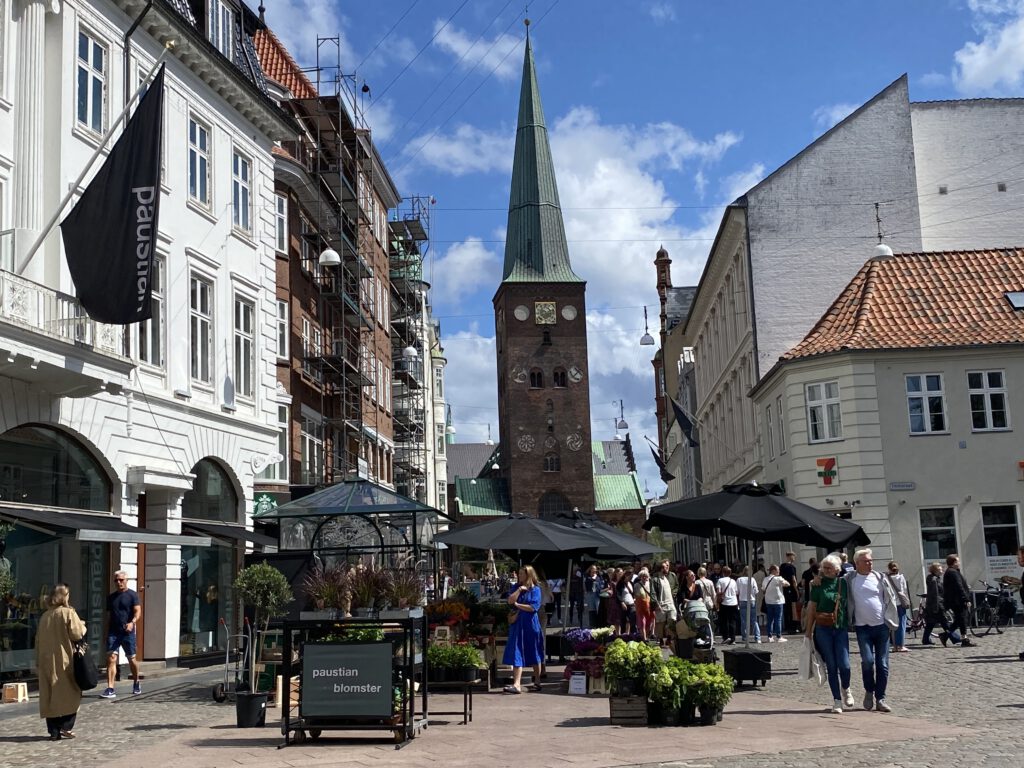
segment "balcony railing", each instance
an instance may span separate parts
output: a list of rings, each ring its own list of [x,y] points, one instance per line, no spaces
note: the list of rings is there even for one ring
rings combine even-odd
[[[101,324],[88,317],[76,298],[36,283],[14,274],[5,267],[8,247],[13,252],[13,245],[7,242],[8,238],[1,238],[5,268],[0,270],[0,320],[28,328],[38,333],[73,344],[89,346],[116,356],[123,356],[123,326]]]

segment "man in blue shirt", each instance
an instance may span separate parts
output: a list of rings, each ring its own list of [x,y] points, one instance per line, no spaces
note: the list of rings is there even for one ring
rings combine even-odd
[[[138,662],[136,656],[136,629],[141,616],[141,607],[138,593],[127,588],[127,575],[125,571],[119,571],[114,574],[115,578],[116,590],[108,596],[107,603],[109,618],[107,641],[108,662],[107,669],[108,687],[100,694],[104,698],[117,698],[114,684],[117,671],[119,650],[124,649],[133,677],[133,695],[141,694],[141,689]]]

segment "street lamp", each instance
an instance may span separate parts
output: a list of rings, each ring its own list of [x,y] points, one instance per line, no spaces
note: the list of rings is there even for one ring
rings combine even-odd
[[[647,309],[645,304],[644,308],[645,332],[641,338],[639,344],[642,346],[651,346],[655,345],[655,341],[652,335],[649,333]]]
[[[452,423],[451,408],[450,403],[447,407],[447,424],[445,428],[445,433],[448,435],[452,435],[456,434],[456,429]]]
[[[416,348],[411,344],[402,350],[402,355],[405,360],[414,360],[418,358],[418,352]]]
[[[628,424],[624,418],[624,410],[623,401],[621,398],[619,401],[620,412],[620,416],[616,424],[616,430],[625,430],[629,428]]]
[[[341,258],[337,251],[329,247],[319,255],[319,265],[322,267],[333,267],[341,265]]]

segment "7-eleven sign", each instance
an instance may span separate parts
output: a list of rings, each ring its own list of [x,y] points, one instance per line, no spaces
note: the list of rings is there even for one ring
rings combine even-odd
[[[818,485],[820,487],[829,487],[839,485],[838,466],[836,457],[816,458]]]

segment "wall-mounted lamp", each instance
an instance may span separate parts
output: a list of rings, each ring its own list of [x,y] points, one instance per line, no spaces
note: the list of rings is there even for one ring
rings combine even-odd
[[[327,248],[319,255],[319,265],[323,267],[330,267],[339,266],[341,263],[341,258],[337,251],[331,248]]]

